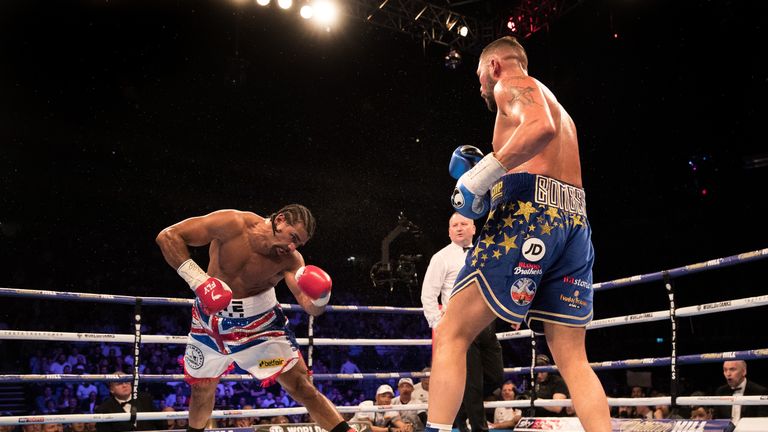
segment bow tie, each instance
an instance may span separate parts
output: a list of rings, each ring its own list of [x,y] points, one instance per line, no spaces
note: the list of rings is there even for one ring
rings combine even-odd
[[[122,402],[118,401],[121,407],[125,407],[125,405],[129,404],[134,400],[132,399],[127,400],[129,401]]]
[[[466,252],[471,249],[471,246],[467,246],[469,247],[463,247],[463,251]]]
[[[745,389],[742,387],[736,387],[731,389],[733,393],[735,393],[739,391],[743,391]]]

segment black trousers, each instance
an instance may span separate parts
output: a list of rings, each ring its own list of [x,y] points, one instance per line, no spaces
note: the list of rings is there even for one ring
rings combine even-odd
[[[486,414],[483,404],[484,398],[492,393],[501,386],[503,379],[503,367],[501,346],[495,334],[495,321],[482,330],[472,343],[467,352],[467,373],[462,405],[458,411],[454,426],[462,432],[467,432],[467,419],[473,432],[484,431],[488,430]]]

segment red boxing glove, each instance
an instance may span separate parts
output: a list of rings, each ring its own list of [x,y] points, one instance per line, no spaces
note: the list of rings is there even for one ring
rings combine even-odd
[[[213,277],[210,277],[197,287],[194,291],[199,299],[204,311],[208,316],[226,308],[229,304],[232,298],[232,291],[225,282]]]
[[[330,298],[330,294],[332,283],[330,276],[323,270],[316,266],[309,265],[296,270],[295,277],[298,287],[308,296],[312,299],[312,303],[316,306],[321,307],[326,305]]]

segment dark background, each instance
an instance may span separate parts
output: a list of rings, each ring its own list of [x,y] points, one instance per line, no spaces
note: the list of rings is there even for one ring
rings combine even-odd
[[[348,18],[331,32],[312,30],[293,12],[223,1],[3,1],[0,10],[0,286],[150,296],[191,297],[184,284],[166,264],[153,240],[160,230],[184,218],[223,208],[236,208],[266,215],[293,201],[309,206],[319,221],[318,233],[302,251],[307,262],[322,266],[334,277],[335,302],[418,307],[418,286],[374,287],[368,273],[380,257],[381,240],[397,225],[400,212],[422,229],[420,238],[404,233],[392,245],[393,256],[421,254],[419,282],[431,254],[446,244],[452,180],[445,169],[451,152],[457,145],[474,144],[489,152],[494,118],[480,98],[472,53],[455,71],[444,67],[445,48]],[[761,1],[586,1],[522,43],[529,51],[530,73],[548,86],[575,119],[579,134],[584,182],[596,253],[595,282],[651,272],[767,247],[767,168],[749,168],[751,160],[768,155],[764,131],[768,77],[764,66],[766,5]],[[682,354],[766,348],[765,314],[753,309],[682,320],[680,350]],[[765,261],[682,278],[678,281],[679,307],[764,294]],[[669,355],[668,322],[591,331],[588,338],[591,361]],[[46,328],[52,322],[79,323],[61,331],[84,331],[83,315],[95,320],[91,303],[42,302],[30,313],[29,301],[5,299],[0,319],[14,329]],[[655,283],[596,293],[597,319],[668,308],[662,284]],[[463,6],[465,14],[498,14],[499,1]],[[101,314],[129,332],[131,313]],[[714,385],[722,382],[718,364],[698,369]],[[749,376],[767,382],[763,363],[755,361]],[[293,302],[286,288],[280,287],[280,300]],[[195,257],[205,262],[205,249]]]

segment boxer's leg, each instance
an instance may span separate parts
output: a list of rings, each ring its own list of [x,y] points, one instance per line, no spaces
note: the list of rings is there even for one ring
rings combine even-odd
[[[593,370],[588,363],[585,346],[585,337],[586,329],[582,327],[571,327],[554,323],[544,322],[544,329],[547,342],[559,372],[566,382],[576,413],[583,427],[586,432],[611,432],[610,413],[605,393],[601,383]]]
[[[337,432],[340,430],[347,432],[349,427],[330,401],[325,396],[319,392],[309,380],[308,371],[303,359],[299,358],[297,363],[289,370],[284,372],[276,378],[279,383],[291,397],[306,408],[312,418],[319,426],[328,431],[333,432]]]
[[[449,309],[436,328],[433,346],[432,367],[430,381],[430,393],[427,431],[450,430],[463,397],[466,373],[466,354],[469,346],[479,332],[495,319],[495,315],[486,304],[479,292],[477,283],[474,282],[452,296]]]
[[[191,393],[189,405],[189,420],[188,427],[194,429],[204,429],[210,418],[215,402],[215,393],[219,378],[200,379],[191,386]]]

